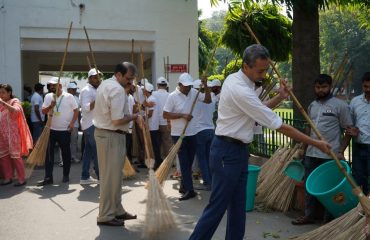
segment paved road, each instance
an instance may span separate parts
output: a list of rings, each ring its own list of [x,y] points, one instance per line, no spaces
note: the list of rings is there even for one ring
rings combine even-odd
[[[105,240],[142,239],[142,233],[144,225],[146,206],[146,192],[144,185],[147,178],[147,171],[142,170],[134,179],[124,181],[122,200],[123,204],[127,211],[138,215],[138,220],[125,221],[125,227],[96,226],[96,219],[98,208],[98,195],[99,189],[98,185],[79,186],[79,178],[82,164],[73,164],[71,171],[71,182],[67,184],[62,183],[62,169],[55,164],[54,173],[54,185],[42,188],[36,186],[36,181],[43,179],[44,169],[35,169],[26,187],[22,188],[17,188],[10,185],[0,187],[0,240]],[[183,240],[188,238],[209,198],[209,192],[198,191],[199,195],[195,198],[187,201],[180,202],[176,199],[180,196],[177,191],[178,185],[177,180],[170,180],[165,183],[164,191],[172,206],[178,224],[178,228],[159,235],[156,239],[164,240],[169,239]],[[275,239],[271,235],[285,239],[292,235],[302,233],[317,227],[316,225],[296,227],[290,224],[291,218],[281,213],[267,213],[255,211],[247,214],[247,231],[245,239],[255,240],[264,239]],[[224,239],[226,223],[226,217],[224,217],[213,239]]]

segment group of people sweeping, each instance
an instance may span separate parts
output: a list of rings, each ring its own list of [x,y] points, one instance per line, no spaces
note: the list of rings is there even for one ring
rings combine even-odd
[[[209,201],[195,227],[189,239],[211,239],[226,211],[228,212],[227,218],[226,239],[244,239],[246,216],[244,208],[246,201],[246,188],[249,152],[247,147],[253,140],[255,123],[278,131],[300,142],[310,145],[306,152],[305,164],[307,174],[321,163],[331,158],[327,155],[334,150],[341,157],[351,137],[357,137],[360,154],[355,177],[367,195],[368,164],[370,145],[369,123],[370,81],[369,73],[365,74],[362,81],[364,94],[352,100],[351,109],[341,100],[334,99],[330,93],[331,83],[331,76],[321,75],[314,82],[317,99],[309,106],[309,114],[326,140],[321,140],[313,133],[309,136],[284,123],[271,109],[291,95],[291,90],[285,80],[280,80],[280,87],[274,97],[263,102],[257,97],[255,84],[264,79],[271,63],[268,50],[260,44],[253,44],[244,50],[241,70],[226,77],[220,92],[220,84],[208,84],[205,78],[196,81],[187,73],[180,75],[176,89],[170,93],[166,92],[167,80],[163,78],[156,80],[158,91],[154,91],[154,86],[145,80],[138,86],[133,82],[137,76],[137,69],[134,64],[127,62],[117,64],[112,78],[100,82],[100,72],[92,68],[89,73],[89,84],[81,92],[80,98],[82,113],[81,125],[85,135],[85,152],[87,148],[90,154],[83,154],[87,165],[83,167],[81,179],[89,182],[89,162],[95,158],[95,168],[100,184],[99,210],[97,225],[123,226],[125,220],[136,219],[136,215],[127,212],[121,204],[122,170],[126,155],[132,155],[130,142],[136,128],[149,127],[156,170],[162,163],[163,153],[168,154],[170,144],[168,140],[170,135],[174,144],[181,139],[181,146],[177,152],[182,177],[179,191],[182,195],[180,201],[194,198],[197,194],[194,190],[192,175],[193,160],[196,154],[205,189],[211,190]],[[46,114],[52,112],[49,143],[45,165],[45,177],[38,185],[43,186],[53,183],[53,168],[54,154],[51,150],[57,141],[62,150],[63,166],[63,182],[69,182],[69,174],[71,153],[67,148],[70,142],[70,131],[77,119],[77,105],[73,98],[55,83],[57,98],[46,95],[42,110]],[[22,124],[22,114],[18,102],[11,97],[11,90],[0,85],[0,132],[4,130],[6,122],[17,119],[17,123]],[[1,147],[0,155],[3,168],[6,161],[20,162],[21,149],[11,150],[9,140],[12,133],[8,131],[6,136],[1,132],[0,146],[6,146],[7,152]],[[296,220],[293,224],[309,224],[314,203],[311,197],[307,195],[305,216]],[[340,144],[339,136],[341,127],[346,129],[346,136]],[[25,183],[21,173],[16,168],[20,185]],[[213,120],[215,110],[218,115],[215,128]],[[19,128],[18,135],[27,134]],[[163,150],[161,155],[161,142],[165,142]],[[147,114],[141,113],[143,108]]]

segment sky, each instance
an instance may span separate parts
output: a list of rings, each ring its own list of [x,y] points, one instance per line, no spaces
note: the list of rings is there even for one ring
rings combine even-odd
[[[202,10],[202,14],[201,19],[209,18],[212,16],[212,12],[217,11],[223,10],[227,10],[228,6],[227,4],[221,1],[219,1],[219,4],[220,5],[211,7],[210,0],[198,0],[198,7],[199,11],[200,9]]]

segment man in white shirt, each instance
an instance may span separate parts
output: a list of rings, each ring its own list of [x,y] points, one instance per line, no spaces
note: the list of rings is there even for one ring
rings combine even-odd
[[[182,177],[180,191],[184,195],[178,199],[181,200],[185,200],[196,197],[196,193],[194,191],[192,179],[192,166],[196,150],[196,139],[197,127],[192,115],[190,113],[198,92],[197,90],[191,88],[193,80],[189,73],[182,73],[178,80],[178,86],[168,97],[163,112],[163,117],[171,121],[171,135],[174,143],[176,143],[180,137],[184,134],[181,147],[178,153]],[[210,91],[206,85],[205,88],[205,94],[200,92],[197,101],[202,101],[205,103],[211,103],[211,96]],[[183,134],[183,130],[187,122],[189,122],[186,130]]]
[[[210,148],[214,135],[213,114],[215,110],[215,102],[213,98],[211,103],[207,104],[203,102],[197,102],[195,106],[194,112],[195,120],[197,124],[197,130],[196,139],[197,143],[196,152],[196,158],[198,165],[203,181],[203,186],[195,186],[195,189],[200,190],[210,190],[212,181],[210,172],[209,167],[209,156]],[[193,87],[196,89],[201,89],[201,80],[198,79],[194,81]]]
[[[162,159],[160,154],[159,133],[159,118],[160,110],[157,99],[152,95],[152,93],[154,89],[153,85],[148,82],[145,82],[143,88],[144,92],[143,90],[144,95],[147,99],[146,98],[146,102],[151,102],[153,106],[151,107],[147,107],[148,109],[148,122],[151,139],[155,162],[154,166],[154,170],[155,170],[159,167],[162,162]]]
[[[31,106],[32,104],[31,113],[32,130],[32,134],[34,145],[37,141],[42,132],[44,124],[44,114],[42,113],[43,97],[43,91],[44,85],[39,83],[36,83],[34,87],[34,93],[31,98]]]
[[[210,167],[212,174],[212,190],[209,202],[190,237],[190,240],[207,240],[211,239],[227,209],[228,215],[226,233],[225,239],[232,240],[243,240],[245,231],[245,222],[246,216],[245,212],[248,160],[249,153],[246,145],[253,141],[253,127],[256,121],[264,126],[275,129],[292,138],[298,141],[313,145],[319,148],[324,152],[329,152],[330,147],[327,142],[313,139],[307,136],[290,126],[285,124],[281,120],[270,108],[275,106],[288,96],[287,90],[283,86],[279,90],[279,94],[264,104],[259,99],[255,92],[254,83],[263,79],[269,67],[269,54],[266,48],[258,44],[254,44],[246,48],[243,55],[243,62],[241,70],[228,76],[224,82],[219,104],[217,125],[215,133],[216,135],[211,145],[210,162]]]
[[[129,130],[127,134],[126,135],[126,151],[127,151],[126,155],[130,162],[132,163],[133,157],[132,155],[133,151],[133,131],[134,123],[132,120],[129,124]],[[129,113],[131,116],[133,113],[137,113],[135,105],[135,100],[133,96],[133,95],[135,92],[135,87],[132,85],[125,89],[128,97]]]
[[[71,151],[70,146],[71,136],[71,132],[78,117],[78,106],[72,94],[62,91],[62,85],[59,83],[59,87],[55,94],[51,92],[46,95],[43,103],[42,110],[44,114],[48,114],[52,118],[51,120],[49,141],[45,163],[45,175],[44,179],[38,183],[38,186],[42,186],[50,184],[53,184],[54,148],[57,142],[62,152],[63,170],[63,183],[69,182],[69,175],[71,163]],[[50,89],[55,89],[58,83],[57,79],[54,78],[48,82],[50,85]]]
[[[71,143],[70,141],[71,154],[72,158],[71,161],[74,162],[78,163],[79,162],[79,158],[77,156],[78,139],[78,135],[79,121],[75,121],[74,126],[71,132]],[[74,96],[74,98],[78,106],[78,113],[80,108],[79,98],[76,96],[77,92],[77,84],[74,82],[70,82],[67,86],[67,92]]]
[[[100,179],[99,214],[97,218],[97,225],[124,226],[124,220],[137,219],[136,215],[132,215],[126,212],[121,203],[122,189],[122,170],[126,153],[126,142],[125,135],[129,127],[129,122],[138,119],[138,114],[129,115],[128,100],[125,90],[134,80],[137,73],[137,67],[131,63],[124,62],[116,65],[113,77],[102,82],[97,90],[94,112],[93,123],[95,127],[95,138],[97,149]]]
[[[82,157],[82,169],[80,181],[80,184],[92,184],[98,182],[91,177],[89,172],[90,168],[90,162],[92,162],[94,166],[94,170],[97,177],[99,180],[99,170],[97,156],[96,144],[95,140],[94,135],[95,128],[93,124],[93,112],[95,105],[96,93],[97,89],[100,84],[100,80],[99,76],[102,72],[98,71],[94,68],[88,72],[88,84],[81,90],[79,98],[81,106],[81,128],[84,134],[84,141],[85,145]]]
[[[170,149],[172,146],[170,127],[167,122],[167,121],[168,120],[163,118],[163,109],[169,94],[167,90],[168,85],[168,81],[163,77],[159,77],[157,80],[157,91],[154,91],[152,95],[157,99],[160,113],[159,116],[159,143],[161,147],[161,157],[164,158],[168,156]]]

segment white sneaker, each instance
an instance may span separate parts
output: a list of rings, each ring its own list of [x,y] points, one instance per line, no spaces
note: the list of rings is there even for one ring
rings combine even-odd
[[[94,184],[98,184],[98,181],[90,177],[91,178],[89,178],[85,180],[82,180],[81,178],[80,183],[81,185]]]

